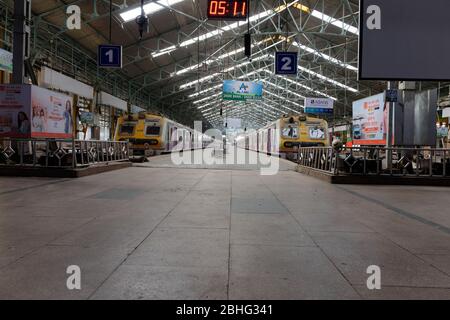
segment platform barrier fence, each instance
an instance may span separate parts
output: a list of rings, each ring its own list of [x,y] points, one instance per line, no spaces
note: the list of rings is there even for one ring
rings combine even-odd
[[[329,147],[307,147],[305,148],[299,148],[297,161],[300,166],[337,175],[378,175],[401,176],[430,177],[450,177],[450,149],[425,148],[389,147],[344,147],[339,150]]]
[[[22,139],[0,138],[0,166],[48,167],[57,168],[78,168],[96,164],[118,161],[129,160],[129,145],[127,141],[122,141],[118,142],[114,141],[83,140],[63,139]]]

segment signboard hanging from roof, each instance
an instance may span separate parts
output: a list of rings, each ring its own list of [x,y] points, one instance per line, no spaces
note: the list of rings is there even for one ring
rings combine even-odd
[[[334,103],[333,99],[325,98],[305,98],[305,111],[306,113],[317,114],[322,113],[329,114],[333,114],[333,111]]]
[[[223,100],[235,100],[239,101],[254,100],[261,100],[262,98],[263,88],[262,84],[253,82],[240,81],[232,80],[225,80],[223,84]]]
[[[420,0],[360,0],[359,80],[450,80],[450,61],[449,57],[450,43],[444,36],[450,34],[450,21],[448,17],[450,10],[450,0],[429,0],[425,2]]]

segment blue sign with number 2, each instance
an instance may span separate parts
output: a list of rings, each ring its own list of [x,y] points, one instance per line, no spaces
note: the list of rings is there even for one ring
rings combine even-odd
[[[296,52],[276,52],[275,61],[275,73],[279,75],[296,75],[298,71],[298,67],[297,63],[298,59],[298,53]]]

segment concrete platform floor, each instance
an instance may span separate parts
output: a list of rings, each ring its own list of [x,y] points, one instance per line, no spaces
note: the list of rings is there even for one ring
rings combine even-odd
[[[448,188],[399,186],[335,186],[292,171],[292,165],[282,161],[282,169],[276,176],[263,176],[253,167],[198,169],[168,165],[169,156],[162,156],[140,166],[78,179],[18,178],[0,177],[0,299],[381,299],[450,299],[450,214],[447,203]],[[368,291],[366,268],[377,264],[381,269],[381,290]],[[81,290],[68,290],[66,269],[70,264],[81,267]]]

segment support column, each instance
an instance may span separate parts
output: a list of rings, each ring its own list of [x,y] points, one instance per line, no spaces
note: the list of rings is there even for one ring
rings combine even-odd
[[[31,0],[14,0],[14,26],[13,49],[13,83],[18,84],[22,84],[26,81],[25,60],[29,58],[30,54],[31,16]]]

